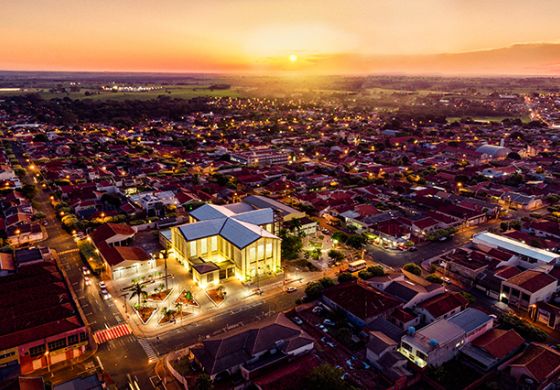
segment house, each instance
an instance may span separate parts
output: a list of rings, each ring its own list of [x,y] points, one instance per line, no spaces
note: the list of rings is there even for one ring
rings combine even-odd
[[[142,248],[128,245],[132,240],[136,231],[126,224],[122,224],[106,223],[96,228],[89,236],[103,262],[103,268],[107,275],[111,279],[120,279],[126,277],[132,277],[140,273],[148,272],[157,266],[155,259]]]
[[[442,285],[434,283],[430,283],[424,286],[413,282],[413,281],[407,279],[403,280],[394,281],[387,286],[384,290],[384,292],[402,301],[403,301],[403,309],[413,308],[422,302],[430,298],[445,292],[445,289]]]
[[[560,308],[555,302],[551,301],[549,302],[537,302],[536,306],[536,310],[531,312],[531,316],[532,320],[540,323],[544,324],[550,328],[554,329],[558,329],[560,325]]]
[[[273,234],[275,222],[273,209],[267,208],[256,210],[244,203],[235,203],[225,206],[221,206],[206,204],[192,211],[189,216],[191,223],[177,226],[171,228],[171,239],[173,254],[188,270],[194,269],[197,281],[200,286],[214,285],[223,280],[236,276],[240,280],[247,281],[263,275],[269,275],[281,272],[281,239]],[[212,262],[217,268],[211,265],[201,266]],[[204,273],[200,274],[198,269],[202,269]]]
[[[511,357],[520,350],[525,343],[524,338],[519,335],[515,330],[511,329],[507,330],[494,328],[472,341],[472,343],[462,348],[461,353],[466,360],[485,371],[492,369],[507,359]]]
[[[560,353],[547,345],[535,343],[531,343],[526,350],[506,363],[504,369],[516,382],[515,386],[518,388],[524,387],[534,389],[551,389],[556,388],[555,384],[560,374]]]
[[[262,323],[236,333],[207,339],[190,350],[191,354],[195,360],[212,379],[225,373],[232,374],[239,372],[247,379],[251,377],[267,366],[284,364],[294,357],[307,353],[314,349],[314,342],[311,338],[284,315],[280,312],[272,322]]]
[[[408,333],[402,337],[398,351],[418,366],[422,368],[428,365],[439,366],[455,357],[462,347],[470,342],[477,337],[485,333],[493,327],[493,318],[482,312],[476,309],[468,308],[463,311],[447,319],[441,319],[432,323],[417,331],[410,329]]]
[[[358,281],[358,282],[343,283],[335,286],[330,287],[324,291],[322,299],[327,306],[334,310],[341,310],[347,317],[350,322],[359,327],[363,327],[371,323],[378,318],[382,318],[387,319],[393,312],[397,308],[402,306],[402,302],[383,292]]]
[[[508,209],[533,210],[543,207],[543,202],[541,198],[537,196],[533,195],[528,195],[522,194],[515,192],[509,192],[502,195],[499,201],[500,205],[506,206]]]
[[[545,273],[533,270],[526,270],[502,282],[500,297],[500,301],[515,307],[527,309],[531,308],[534,309],[537,302],[548,301],[552,295],[556,292],[558,285],[557,279]]]
[[[503,250],[512,254],[511,258],[507,261],[505,261],[500,265],[513,265],[525,268],[539,268],[549,270],[560,260],[560,254],[533,247],[522,242],[503,236],[488,232],[481,232],[473,236],[472,242],[482,250],[488,252],[492,249],[498,249]]]
[[[556,239],[560,239],[560,225],[558,222],[543,220],[541,221],[537,221],[531,222],[527,230],[531,233],[536,235],[538,237],[551,238]]]
[[[52,261],[22,263],[15,274],[0,277],[0,290],[5,292],[0,300],[0,311],[3,315],[0,319],[0,366],[16,366],[23,375],[41,369],[45,369],[57,363],[71,360],[82,355],[88,346],[89,339],[86,327],[77,313],[76,307],[62,273]]]
[[[438,320],[448,318],[456,314],[465,309],[469,302],[459,293],[445,292],[445,293],[437,295],[418,304],[415,309],[425,323],[431,323]]]
[[[369,334],[369,340],[366,349],[366,359],[375,366],[390,383],[400,384],[406,382],[406,378],[413,375],[407,368],[407,359],[397,352],[398,342],[394,340],[381,331],[371,331]]]

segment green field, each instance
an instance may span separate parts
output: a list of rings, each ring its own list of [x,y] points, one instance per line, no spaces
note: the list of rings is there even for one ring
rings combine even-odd
[[[191,85],[189,86],[171,86],[167,88],[150,91],[140,92],[122,92],[100,91],[83,88],[80,92],[54,93],[44,89],[28,89],[20,91],[0,91],[0,96],[13,96],[33,93],[37,93],[44,99],[61,98],[68,97],[72,99],[113,100],[148,100],[156,98],[161,95],[175,98],[190,99],[196,97],[206,96],[215,97],[239,97],[245,95],[243,88],[219,89],[210,90],[207,86],[196,85],[196,86]],[[86,90],[91,94],[86,96]]]

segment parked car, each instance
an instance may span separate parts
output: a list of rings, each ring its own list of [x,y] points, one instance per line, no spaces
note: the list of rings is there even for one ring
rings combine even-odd
[[[90,275],[90,271],[85,265],[84,267],[83,265],[82,270],[83,275]]]
[[[296,316],[295,315],[292,319],[294,323],[296,323],[298,325],[302,325],[303,323],[302,319],[300,317]]]
[[[320,306],[315,306],[312,310],[313,313],[318,314],[322,312],[323,310],[324,309]]]
[[[297,291],[297,288],[292,286],[290,288],[289,286],[286,290],[287,293],[291,293]]]
[[[88,276],[84,276],[84,282],[86,286],[87,286],[91,285],[91,281],[89,277]]]
[[[321,341],[328,346],[332,348],[335,348],[336,344],[332,341],[330,340],[325,336],[321,338]]]
[[[438,240],[441,242],[447,241],[449,237],[447,236],[442,236],[444,237],[440,237]]]
[[[336,325],[335,322],[327,318],[323,322],[324,325],[330,326],[334,326]]]
[[[106,289],[106,285],[104,281],[100,281],[102,282],[99,282],[99,286],[101,290]]]

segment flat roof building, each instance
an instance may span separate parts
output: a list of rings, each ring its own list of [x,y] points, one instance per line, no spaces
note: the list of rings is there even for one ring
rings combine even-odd
[[[485,333],[493,327],[493,318],[477,309],[469,308],[447,319],[441,319],[434,322],[417,331],[410,329],[407,335],[402,336],[398,351],[414,363],[421,367],[429,365],[438,366],[448,361],[454,357],[464,345],[468,344],[472,340]]]

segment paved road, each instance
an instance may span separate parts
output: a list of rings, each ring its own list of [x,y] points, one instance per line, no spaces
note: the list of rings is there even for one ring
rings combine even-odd
[[[112,300],[104,301],[99,294],[98,280],[91,275],[92,285],[85,286],[82,270],[83,263],[77,250],[77,246],[70,234],[63,230],[55,215],[55,211],[50,204],[50,197],[40,186],[36,184],[36,195],[34,199],[36,210],[45,214],[47,223],[46,230],[49,238],[40,244],[55,250],[59,253],[60,263],[66,273],[86,318],[87,323],[93,332],[124,322]],[[148,378],[152,374],[154,364],[149,364],[147,354],[134,335],[125,338],[111,341],[105,344],[100,345],[97,355],[106,372],[118,387],[123,389],[128,388],[128,383],[131,379],[136,381],[141,389],[154,389]],[[15,144],[13,148],[23,167],[27,165],[22,156],[22,150]],[[34,184],[33,179],[29,174],[23,179],[27,184]]]
[[[499,225],[500,221],[493,220],[475,227],[464,229],[458,232],[447,241],[428,243],[418,246],[416,251],[412,252],[408,251],[391,250],[387,250],[371,245],[367,247],[369,255],[377,262],[396,268],[400,268],[405,264],[411,262],[418,263],[453,249],[463,246],[471,240],[473,234],[493,228]]]

